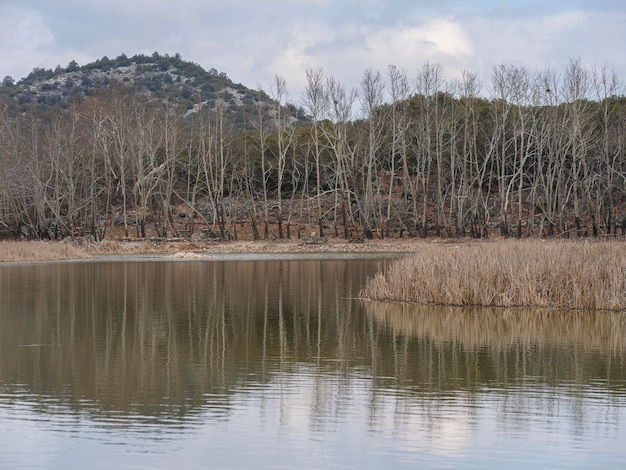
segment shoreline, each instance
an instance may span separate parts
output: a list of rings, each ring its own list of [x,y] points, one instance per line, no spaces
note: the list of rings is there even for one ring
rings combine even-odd
[[[341,239],[330,239],[323,242],[309,242],[303,239],[226,241],[226,242],[179,240],[154,243],[147,241],[129,241],[107,240],[100,242],[85,242],[80,240],[46,241],[0,241],[0,264],[13,264],[17,263],[101,259],[111,256],[140,256],[153,255],[170,259],[206,259],[221,255],[247,255],[291,257],[328,254],[346,256],[357,255],[402,255],[415,253],[432,244],[455,245],[480,242],[471,240],[377,239],[356,243]]]
[[[438,305],[553,308],[595,310],[622,310],[626,308],[625,277],[626,256],[621,241],[497,239],[484,240],[466,239],[413,239],[361,240],[357,243],[341,239],[308,239],[302,240],[224,241],[161,240],[157,243],[141,241],[106,241],[97,243],[81,240],[22,242],[0,242],[0,266],[47,262],[166,261],[261,261],[311,259],[399,258],[389,268],[377,274],[367,282],[360,294],[363,300]]]
[[[341,239],[330,239],[322,243],[308,243],[302,240],[286,240],[233,241],[223,242],[167,242],[157,245],[151,245],[144,242],[124,242],[120,248],[118,244],[114,251],[150,254],[169,254],[186,253],[207,254],[237,254],[241,253],[274,254],[338,253],[346,254],[355,253],[410,253],[418,251],[421,247],[434,242],[423,240],[372,240],[361,243],[354,243]]]
[[[307,239],[238,240],[226,241],[196,241],[177,239],[153,243],[149,241],[137,241],[105,240],[101,242],[91,242],[83,239],[52,241],[0,241],[0,265],[11,263],[102,259],[108,256],[138,256],[153,255],[170,259],[196,259],[213,258],[217,255],[256,255],[265,259],[274,255],[283,257],[296,257],[300,255],[339,255],[349,257],[353,255],[408,255],[415,254],[434,247],[445,248],[455,248],[486,245],[514,243],[517,239],[493,238],[489,239],[457,238],[431,238],[375,239],[356,242],[335,238],[330,238],[323,241]],[[577,239],[575,240],[534,240],[538,246],[547,243],[584,244],[608,243],[602,240]],[[617,239],[613,243],[621,243]]]

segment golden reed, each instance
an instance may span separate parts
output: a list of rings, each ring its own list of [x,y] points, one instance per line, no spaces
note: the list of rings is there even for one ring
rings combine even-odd
[[[46,261],[76,259],[88,258],[89,256],[84,250],[71,244],[63,242],[53,242],[35,241],[31,242],[3,241],[0,244],[0,262],[17,262],[40,261]]]
[[[456,246],[436,244],[425,245],[423,250],[410,257],[399,260],[390,266],[388,270],[371,278],[361,293],[362,299],[442,305],[469,306],[527,307],[570,309],[619,310],[626,308],[626,245],[620,241],[606,242],[574,241],[504,240],[493,242],[461,244]]]

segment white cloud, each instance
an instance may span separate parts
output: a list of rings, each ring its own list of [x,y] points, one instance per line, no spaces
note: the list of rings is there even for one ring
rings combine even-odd
[[[285,78],[290,89],[303,90],[305,86],[307,69],[326,67],[324,56],[324,51],[333,47],[334,31],[327,26],[318,22],[313,22],[308,24],[306,28],[302,25],[294,29],[289,36],[289,40],[285,46],[267,65],[266,70],[267,74],[279,75]]]
[[[626,22],[626,15],[575,11],[569,11],[538,18],[507,18],[491,19],[478,17],[468,18],[465,22],[465,27],[477,52],[472,64],[472,69],[486,81],[490,79],[492,67],[503,64],[514,64],[524,66],[530,70],[544,70],[548,68],[561,70],[571,58],[581,57],[584,62],[608,62],[610,67],[615,67],[623,76],[626,71],[626,63],[623,56],[622,45],[626,39],[623,26]]]
[[[15,73],[25,74],[33,68],[40,65],[45,59],[47,50],[54,45],[54,38],[52,32],[46,27],[43,16],[37,11],[10,5],[1,5],[0,10],[0,62],[7,71],[2,75],[8,75]],[[18,76],[13,78],[22,78]]]
[[[340,32],[320,23],[309,24],[305,29],[301,24],[292,31],[290,43],[272,60],[268,70],[286,77],[290,87],[302,90],[305,84],[305,69],[323,67],[328,75],[332,75],[350,87],[357,87],[365,69],[370,68],[384,72],[391,63],[414,73],[425,62],[436,62],[447,66],[450,71],[460,71],[462,67],[469,63],[473,53],[473,47],[466,33],[458,23],[449,18],[436,18],[427,22],[405,26],[384,28],[380,29],[361,27],[357,24],[346,25]]]
[[[626,40],[623,26],[626,22],[623,3],[608,0],[594,9],[585,8],[587,0],[577,0],[577,10],[557,10],[564,4],[525,0],[504,6],[470,0],[465,1],[443,0],[435,5],[424,0],[399,0],[395,2],[380,0],[279,0],[270,3],[233,0],[223,3],[189,0],[174,3],[164,0],[110,0],[106,2],[83,0],[60,0],[53,2],[32,0],[31,8],[0,6],[0,74],[22,78],[34,67],[54,68],[58,64],[64,65],[74,58],[81,65],[104,56],[115,57],[121,54],[180,53],[184,59],[225,72],[236,81],[253,88],[260,84],[267,88],[276,73],[285,77],[292,97],[296,100],[304,87],[306,69],[320,67],[349,87],[357,87],[366,67],[385,71],[390,63],[402,68],[412,77],[426,61],[442,64],[445,78],[459,78],[462,68],[476,72],[484,84],[490,80],[493,66],[512,63],[525,66],[532,70],[548,68],[562,69],[570,58],[580,56],[585,63],[606,64],[626,79],[626,61],[622,46]]]
[[[473,55],[473,47],[464,29],[458,22],[448,18],[436,18],[428,22],[404,28],[388,29],[376,33],[367,41],[368,51],[377,67],[382,69],[391,64],[397,65],[410,70],[417,70],[422,63],[429,62],[436,62],[456,69],[458,65],[468,63]]]

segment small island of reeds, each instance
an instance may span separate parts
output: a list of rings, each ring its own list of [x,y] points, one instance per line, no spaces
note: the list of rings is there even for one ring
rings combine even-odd
[[[509,240],[452,245],[434,244],[426,245],[414,255],[396,261],[384,272],[379,273],[369,280],[361,293],[361,297],[368,300],[463,306],[526,307],[601,310],[620,310],[626,308],[626,245],[620,242]]]

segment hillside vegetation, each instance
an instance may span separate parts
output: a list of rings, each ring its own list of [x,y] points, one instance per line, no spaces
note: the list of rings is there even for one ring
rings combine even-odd
[[[253,90],[232,82],[226,74],[215,69],[205,70],[199,65],[182,59],[178,53],[174,56],[160,55],[156,52],[150,56],[136,55],[129,58],[124,54],[112,60],[106,57],[81,67],[74,60],[65,67],[58,66],[54,69],[35,68],[27,77],[16,83],[8,76],[0,87],[0,96],[4,95],[23,112],[46,112],[57,106],[67,108],[71,103],[82,102],[84,98],[99,93],[113,84],[122,85],[136,94],[149,99],[153,102],[168,103],[177,107],[182,113],[189,114],[204,109],[215,110],[220,100],[233,122],[242,125],[246,114],[255,114],[258,104],[270,105],[271,99],[263,90]],[[295,117],[304,118],[302,111],[293,107],[290,111]]]
[[[626,163],[624,157],[626,129],[626,102],[621,84],[607,69],[589,70],[578,60],[572,60],[565,70],[532,72],[517,66],[495,67],[491,84],[483,87],[469,71],[454,81],[446,81],[438,64],[424,64],[413,78],[391,65],[384,73],[366,69],[358,89],[350,90],[320,69],[306,71],[307,87],[298,101],[302,109],[287,102],[287,83],[277,76],[269,94],[233,84],[226,75],[173,57],[155,55],[101,60],[79,68],[75,62],[54,71],[37,69],[17,84],[6,78],[0,89],[0,226],[8,237],[55,238],[88,234],[99,240],[105,237],[169,237],[204,232],[220,238],[285,238],[315,234],[356,240],[377,237],[541,236],[553,237],[620,235],[626,228]]]

